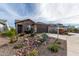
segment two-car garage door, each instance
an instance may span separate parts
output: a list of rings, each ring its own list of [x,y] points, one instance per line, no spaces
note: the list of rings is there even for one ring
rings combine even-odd
[[[40,33],[44,32],[48,32],[48,26],[43,24],[37,24],[37,32]]]

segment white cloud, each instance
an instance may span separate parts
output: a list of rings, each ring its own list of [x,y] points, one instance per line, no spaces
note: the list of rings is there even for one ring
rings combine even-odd
[[[44,3],[46,4],[42,3],[44,4],[40,4],[40,12],[41,12],[40,16],[43,17],[47,18],[51,21],[53,21],[57,20],[57,22],[64,23],[74,23],[72,24],[76,23],[75,24],[77,23],[78,25],[79,21],[79,4],[70,4],[72,3],[60,4],[61,3],[57,4],[59,3],[48,4]],[[76,17],[76,15],[77,15],[77,16]]]

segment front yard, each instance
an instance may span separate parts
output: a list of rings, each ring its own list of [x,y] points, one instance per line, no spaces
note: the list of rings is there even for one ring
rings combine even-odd
[[[40,40],[42,39],[42,35],[41,37],[42,33],[41,35],[35,35],[34,37],[30,37],[27,35],[19,37],[18,36],[18,41],[17,41],[13,43],[7,43],[3,45],[0,46],[0,55],[3,56],[14,56],[14,55],[18,56],[16,55],[21,56],[66,56],[67,54],[67,41],[65,40],[58,39],[55,47],[54,44],[54,43],[56,39],[52,37],[48,37],[48,40],[43,39],[45,40]],[[54,46],[52,51],[49,49],[47,48],[50,46]],[[54,51],[57,50],[56,52]]]

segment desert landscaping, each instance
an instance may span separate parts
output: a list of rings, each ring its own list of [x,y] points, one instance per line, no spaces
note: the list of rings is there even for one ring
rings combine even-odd
[[[52,37],[48,37],[48,40],[47,41],[43,40],[45,41],[41,41],[42,38],[40,34],[40,36],[38,35],[33,36],[35,37],[28,37],[28,39],[26,34],[25,36],[19,37],[17,41],[12,43],[9,43],[8,39],[4,39],[5,43],[4,41],[4,44],[0,45],[0,55],[3,56],[15,56],[13,55],[20,56],[60,56],[58,55],[62,56],[66,56],[67,54],[67,45],[66,47],[67,43],[66,40],[64,40],[58,39],[56,43],[55,41],[56,39]],[[50,50],[52,45],[53,46],[54,46],[55,49],[54,50]],[[41,34],[44,35],[46,34]],[[0,40],[2,40],[1,38]]]
[[[65,35],[59,34],[58,40],[57,38],[57,34],[51,33],[38,33],[34,35],[31,35],[31,33],[29,34],[23,34],[13,35],[14,33],[7,32],[9,33],[8,36],[5,36],[3,32],[3,34],[0,34],[0,56],[68,56],[79,55],[78,48],[79,50],[78,45],[78,41],[79,43],[78,37],[79,39],[79,34],[77,33],[69,33],[69,35]],[[13,32],[16,30],[11,30],[11,32]]]

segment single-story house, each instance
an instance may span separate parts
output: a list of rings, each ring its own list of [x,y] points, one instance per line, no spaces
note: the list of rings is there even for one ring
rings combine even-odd
[[[46,33],[51,31],[52,29],[56,31],[57,31],[57,26],[53,24],[52,25],[40,22],[36,22],[30,19],[27,19],[23,20],[16,20],[15,22],[16,32],[19,33],[25,33],[26,32],[28,27],[33,27],[35,31],[35,32],[39,33],[46,32]]]
[[[34,28],[36,30],[34,31],[40,33],[43,32],[48,32],[48,24],[47,24],[40,22],[35,22],[30,19],[26,19],[24,20],[16,20],[15,23],[17,33],[25,33],[27,30],[28,25],[29,26]]]

